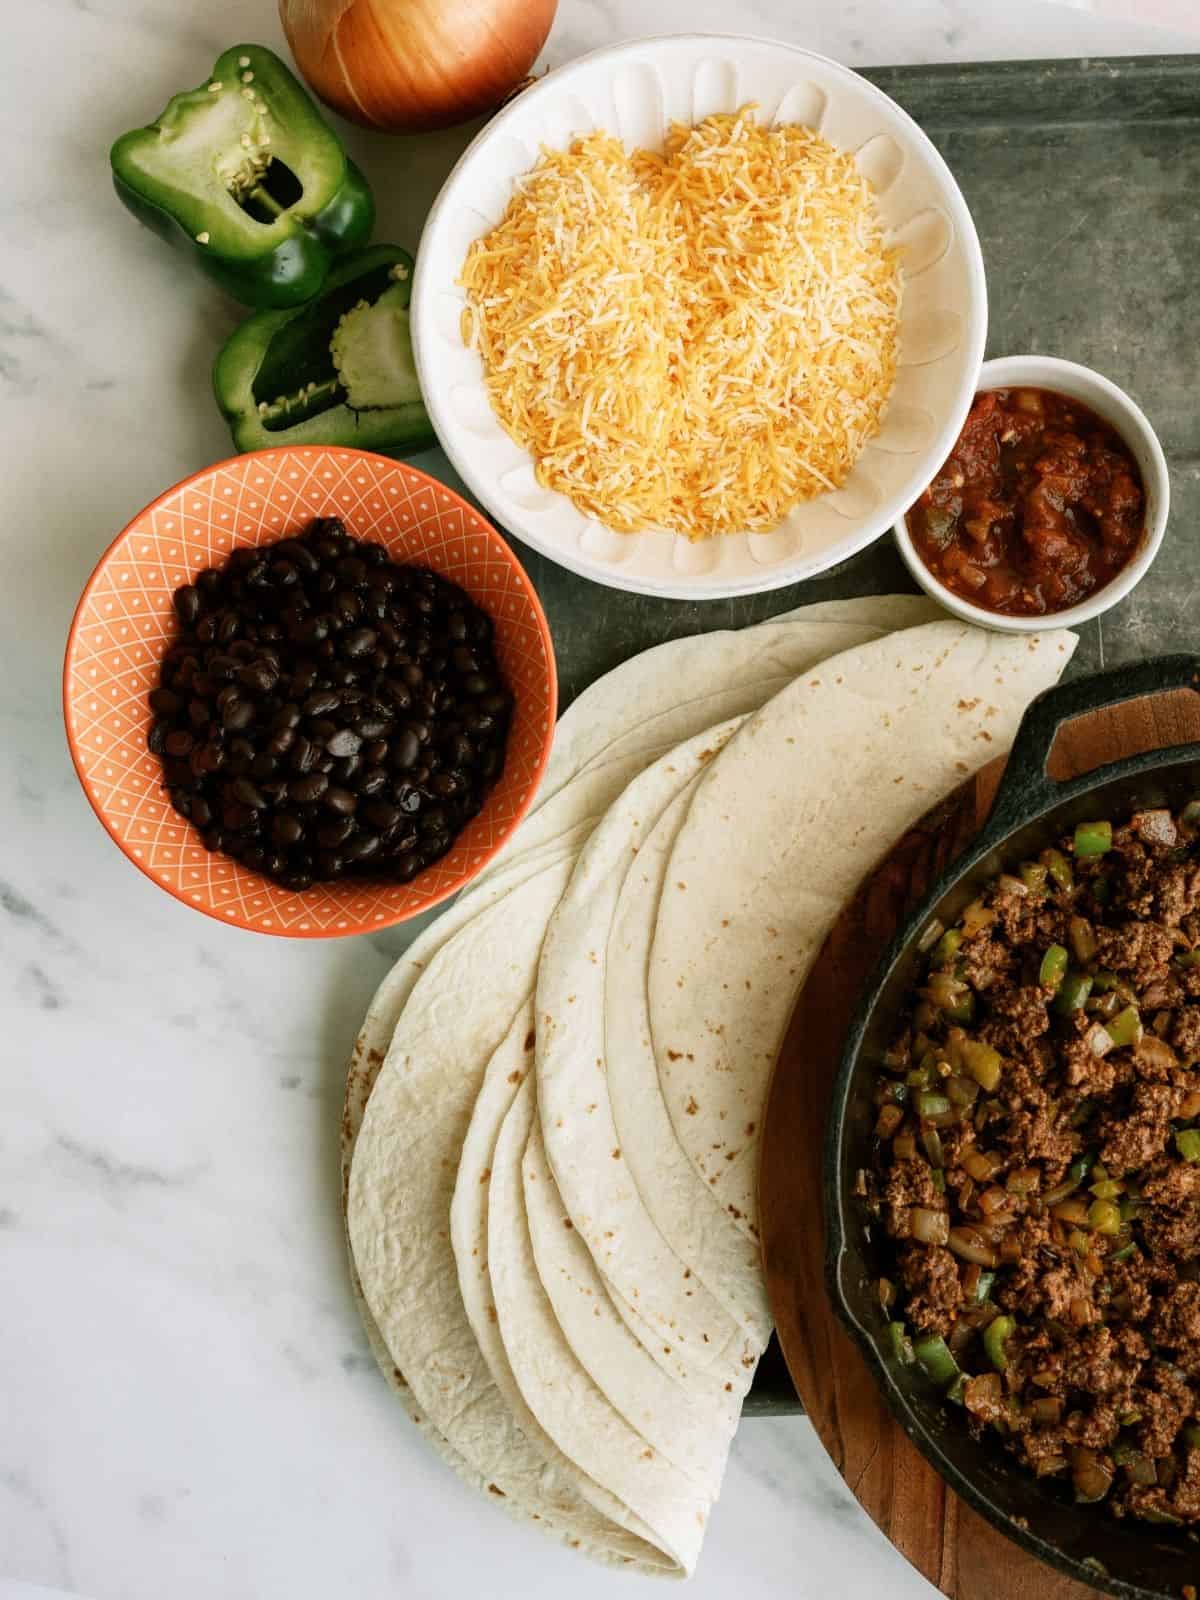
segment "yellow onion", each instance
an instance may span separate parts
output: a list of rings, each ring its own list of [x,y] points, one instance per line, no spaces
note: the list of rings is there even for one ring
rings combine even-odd
[[[528,73],[554,21],[557,0],[278,0],[281,21],[301,74],[324,103],[361,125],[395,131],[414,131],[454,125],[497,107]]]

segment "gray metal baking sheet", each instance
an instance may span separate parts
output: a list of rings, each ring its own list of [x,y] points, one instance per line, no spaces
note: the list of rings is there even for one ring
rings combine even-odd
[[[1200,336],[1200,55],[872,69],[864,73],[910,112],[940,148],[963,189],[982,241],[989,291],[988,357],[1035,351],[1082,362],[1112,378],[1141,404],[1161,438],[1172,476],[1172,511],[1163,551],[1138,590],[1104,618],[1083,626],[1071,674],[1156,653],[1195,648],[1200,636],[1192,617],[1200,601],[1200,396],[1197,354]],[[914,589],[889,536],[822,578],[773,593],[729,601],[687,603],[626,594],[575,576],[513,540],[545,603],[554,635],[563,707],[590,681],[626,658],[667,638],[758,621],[807,601]],[[747,1415],[800,1410],[774,1342],[746,1402]],[[404,929],[400,949],[426,919]]]

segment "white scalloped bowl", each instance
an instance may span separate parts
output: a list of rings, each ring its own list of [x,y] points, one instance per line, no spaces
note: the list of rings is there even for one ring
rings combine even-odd
[[[906,113],[867,80],[827,58],[780,42],[724,35],[681,35],[632,41],[593,53],[548,74],[493,118],[462,155],[429,214],[418,253],[411,312],[416,362],[427,407],[444,450],[467,485],[494,517],[539,552],[580,575],[624,590],[693,601],[777,589],[815,575],[857,553],[891,527],[941,465],[959,432],[975,392],[986,336],[986,285],[978,237],[962,194],[935,147]],[[602,127],[634,146],[661,148],[668,121],[692,123],[751,101],[768,123],[805,123],[841,149],[852,151],[873,185],[890,242],[900,248],[904,278],[899,374],[880,434],[865,449],[843,488],[794,507],[778,528],[767,534],[739,533],[696,542],[665,532],[619,534],[579,511],[568,498],[537,483],[532,456],[509,437],[491,410],[479,356],[464,344],[459,327],[466,296],[457,281],[469,245],[500,221],[516,179],[534,166],[541,146],[563,147],[575,137]]]

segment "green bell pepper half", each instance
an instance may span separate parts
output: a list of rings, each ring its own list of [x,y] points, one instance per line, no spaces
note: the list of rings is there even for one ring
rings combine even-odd
[[[302,307],[257,312],[236,329],[217,355],[213,375],[215,396],[240,452],[282,444],[322,444],[410,452],[434,443],[434,433],[420,396],[409,334],[408,311],[412,278],[412,257],[400,247],[379,244],[345,258],[331,271],[321,296]]]
[[[235,298],[256,308],[298,305],[318,294],[337,255],[367,242],[376,217],[373,198],[365,180],[296,78],[279,58],[261,46],[241,44],[221,54],[203,86],[174,96],[152,125],[130,131],[116,140],[110,156],[116,193],[129,210],[163,238],[189,252],[201,268]]]

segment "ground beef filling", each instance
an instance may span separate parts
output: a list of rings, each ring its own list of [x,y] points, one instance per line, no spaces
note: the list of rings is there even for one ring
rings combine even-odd
[[[1036,1476],[1060,1478],[1080,1501],[1104,1501],[1114,1514],[1174,1524],[1200,1523],[1200,802],[1176,814],[1160,809],[1136,813],[1124,826],[1084,822],[1057,846],[996,881],[931,948],[925,979],[886,1058],[876,1093],[879,1160],[862,1185],[890,1240],[893,1266],[879,1286],[891,1352],[902,1361],[919,1361],[979,1435],[996,1435]]]

